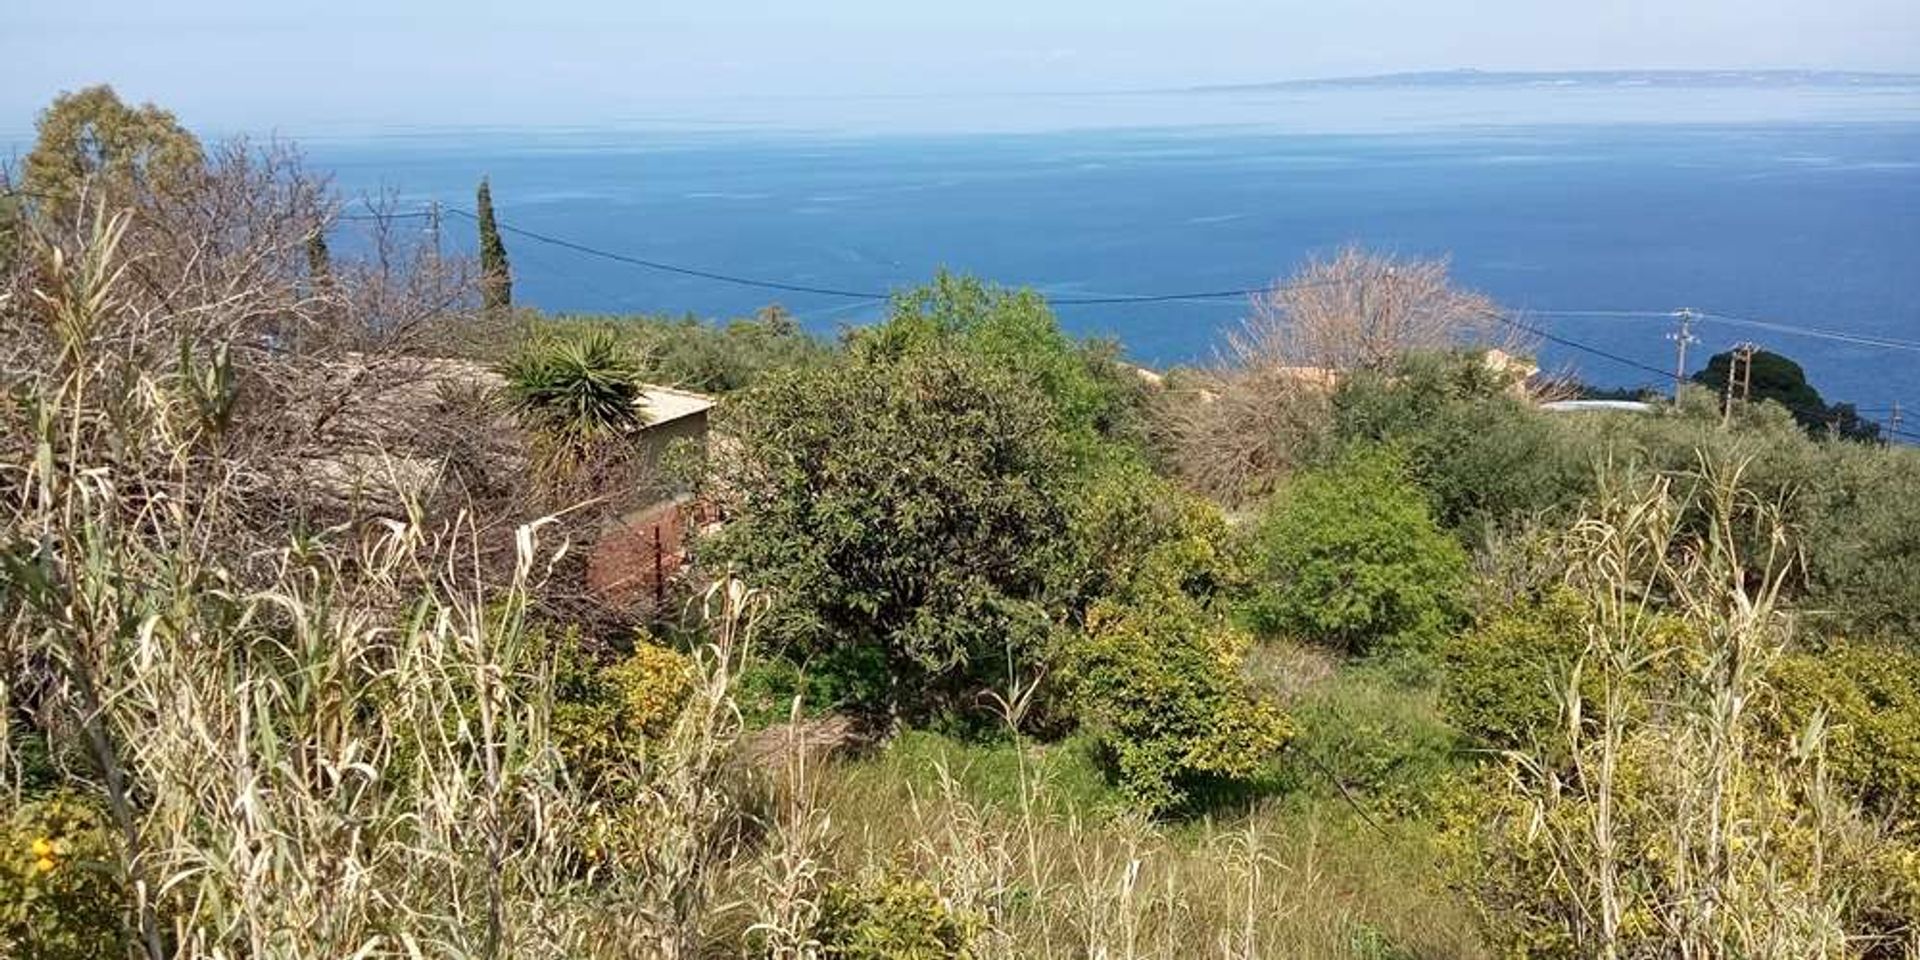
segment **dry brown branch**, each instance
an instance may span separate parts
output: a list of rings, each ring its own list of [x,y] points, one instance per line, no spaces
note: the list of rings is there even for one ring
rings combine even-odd
[[[1283,476],[1312,455],[1327,433],[1331,397],[1345,374],[1357,370],[1385,370],[1409,353],[1478,346],[1522,352],[1489,297],[1452,286],[1445,260],[1403,260],[1348,247],[1330,259],[1313,259],[1291,277],[1252,299],[1251,315],[1226,337],[1225,349],[1194,389],[1169,389],[1163,396],[1157,420],[1159,440],[1174,470],[1194,489],[1234,506],[1267,496]]]
[[[1475,346],[1518,351],[1507,326],[1498,323],[1496,306],[1487,296],[1453,286],[1447,260],[1408,260],[1347,247],[1330,259],[1312,259],[1290,278],[1253,298],[1253,311],[1240,330],[1229,336],[1230,355],[1242,367],[1266,368],[1283,367],[1310,368],[1334,376],[1354,370],[1385,370],[1407,353]]]

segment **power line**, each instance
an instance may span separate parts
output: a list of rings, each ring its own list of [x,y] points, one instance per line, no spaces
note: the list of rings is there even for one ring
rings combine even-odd
[[[521,228],[495,219],[499,230],[542,243],[592,256],[653,270],[706,279],[742,286],[839,297],[850,299],[878,301],[889,299],[891,294],[815,286],[760,279],[676,265],[614,252]],[[460,208],[448,206],[445,211],[478,223],[477,215]]]
[[[1765,330],[1791,335],[1890,349],[1920,352],[1920,342],[1893,337],[1806,326],[1707,312],[1695,312],[1692,319],[1696,321]],[[1675,313],[1671,311],[1634,310],[1564,310],[1545,309],[1526,311],[1534,315],[1554,317],[1586,317],[1640,319],[1671,319]]]
[[[516,226],[496,219],[497,226],[504,232],[583,254],[638,267],[753,288],[813,294],[865,301],[884,301],[892,298],[892,292],[827,287],[792,283],[679,265],[617,252]],[[1263,286],[1160,294],[1119,294],[1107,296],[1047,297],[1048,303],[1055,306],[1117,305],[1244,298],[1273,290],[1271,286]],[[1342,279],[1286,284],[1286,289],[1302,289],[1349,284],[1356,281]],[[446,206],[444,211],[477,222],[477,214],[461,208]]]
[[[1785,324],[1771,321],[1757,320],[1712,313],[1700,313],[1697,318],[1711,322],[1766,330],[1794,335],[1907,351],[1920,352],[1920,342],[1863,334]]]
[[[1672,372],[1587,344],[1556,335],[1503,313],[1494,313],[1494,318],[1501,323],[1548,341],[1673,381],[1676,388],[1687,379]],[[1920,434],[1902,430],[1896,425],[1877,425],[1886,435],[1920,441]],[[1817,411],[1781,403],[1789,411],[1817,419],[1822,418],[1827,411]]]

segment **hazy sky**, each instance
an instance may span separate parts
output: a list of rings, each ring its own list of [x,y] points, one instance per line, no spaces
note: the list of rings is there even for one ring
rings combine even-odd
[[[109,81],[130,98],[161,101],[198,127],[286,130],[407,123],[542,123],[643,116],[649,108],[704,97],[1110,90],[1441,68],[1786,67],[1920,71],[1920,0],[959,0],[521,0],[326,0],[8,0],[0,37],[0,132],[23,129],[55,91]]]

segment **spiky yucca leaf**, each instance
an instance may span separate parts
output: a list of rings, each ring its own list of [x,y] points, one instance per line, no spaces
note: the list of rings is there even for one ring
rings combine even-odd
[[[625,434],[647,423],[647,415],[642,405],[644,390],[641,359],[609,332],[596,330],[575,336],[550,338],[529,345],[499,369],[507,381],[506,398],[510,409],[528,428],[568,447],[581,447]]]

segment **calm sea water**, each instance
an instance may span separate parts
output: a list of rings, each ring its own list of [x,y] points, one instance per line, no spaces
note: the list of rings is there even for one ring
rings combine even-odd
[[[1656,317],[1554,316],[1543,311],[1663,311],[1685,306],[1750,319],[1920,341],[1920,97],[1895,93],[1712,93],[1676,105],[1671,94],[1533,97],[1523,103],[1379,94],[1372,113],[1280,109],[1297,96],[1163,97],[1150,105],[1091,98],[1058,100],[1049,115],[1008,120],[988,102],[951,108],[1003,121],[941,123],[942,101],[860,102],[839,125],[795,118],[777,102],[716,114],[705,126],[681,116],[629,121],[594,130],[478,131],[307,139],[310,158],[348,192],[389,188],[408,206],[432,199],[470,207],[475,180],[489,174],[503,222],[585,245],[692,267],[825,287],[883,290],[920,281],[942,266],[1066,296],[1143,294],[1245,287],[1283,276],[1305,257],[1351,243],[1409,256],[1450,256],[1457,277],[1562,336],[1671,370],[1670,324]],[[741,315],[776,299],[821,330],[871,319],[876,307],[817,295],[775,293],[635,268],[508,234],[518,298],[553,310]],[[1824,394],[1879,409],[1898,400],[1920,413],[1920,354],[1708,322],[1697,327],[1696,363],[1744,338],[1801,359]],[[1060,307],[1070,329],[1118,337],[1141,362],[1164,364],[1204,358],[1245,309],[1243,302]],[[1549,344],[1544,359],[1607,384],[1655,383],[1655,375]],[[448,243],[470,242],[467,222],[446,220]]]

